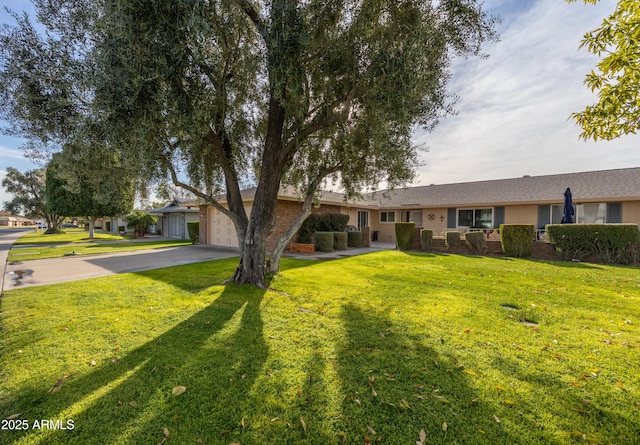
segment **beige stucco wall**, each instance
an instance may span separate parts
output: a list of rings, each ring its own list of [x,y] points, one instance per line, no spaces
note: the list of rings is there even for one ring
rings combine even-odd
[[[622,202],[622,223],[634,223],[640,225],[640,201],[634,201],[630,202]]]
[[[538,214],[538,206],[533,204],[529,205],[519,205],[505,206],[505,224],[537,224]]]

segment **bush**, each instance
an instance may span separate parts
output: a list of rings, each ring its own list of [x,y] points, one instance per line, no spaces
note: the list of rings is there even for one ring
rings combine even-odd
[[[433,231],[428,229],[422,229],[420,232],[420,242],[422,250],[426,252],[431,251],[432,247]]]
[[[337,213],[323,213],[319,214],[312,214],[307,217],[301,226],[298,236],[298,242],[303,243],[313,243],[312,237],[314,233],[318,231],[323,232],[345,232],[349,219],[349,215]]]
[[[156,217],[140,210],[135,210],[127,216],[127,227],[133,228],[135,233],[136,237],[143,237],[147,231],[148,226],[152,225],[156,223],[157,219]]]
[[[349,231],[351,232],[346,232],[347,234],[347,246],[350,247],[358,248],[362,247],[363,240],[361,231]]]
[[[198,243],[199,239],[199,221],[188,221],[187,224],[187,228],[190,241],[191,240],[192,244],[194,244]]]
[[[333,246],[335,250],[346,250],[348,245],[348,237],[347,232],[333,232],[334,236],[334,246]]]
[[[535,230],[534,225],[502,224],[500,225],[501,243],[502,249],[506,256],[522,258],[530,257],[532,255]]]
[[[413,239],[415,228],[415,222],[395,222],[395,228],[396,242],[399,249],[403,251],[406,251],[411,249],[413,243]]]
[[[479,255],[484,255],[487,250],[487,246],[484,232],[479,231],[475,232],[469,232],[465,234],[466,243],[474,254]]]
[[[598,260],[606,263],[627,264],[633,264],[637,262],[638,248],[640,244],[640,232],[637,225],[633,224],[557,224],[545,226],[549,240],[560,252],[564,259],[583,259],[590,256],[594,257]]]
[[[315,232],[319,229],[319,221],[316,214],[310,214],[305,220],[302,224],[298,234],[298,242],[302,243],[313,244],[313,236]]]
[[[125,232],[125,227],[124,225],[120,225],[119,227],[118,225],[118,230],[120,233]]]
[[[445,232],[445,244],[448,250],[457,247],[461,244],[460,232],[456,231],[447,231],[449,232]]]
[[[316,250],[322,252],[332,252],[334,247],[334,232],[315,232],[314,239],[315,237],[315,242]]]

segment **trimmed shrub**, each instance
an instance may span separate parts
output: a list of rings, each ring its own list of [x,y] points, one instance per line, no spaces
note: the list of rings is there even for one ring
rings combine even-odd
[[[465,234],[466,243],[473,253],[479,255],[484,255],[487,250],[487,246],[484,232],[479,231],[477,232],[469,232]]]
[[[315,235],[314,235],[316,250],[322,252],[332,252],[334,249],[334,232],[315,232]]]
[[[120,233],[125,232],[125,227],[124,225],[120,225],[119,227],[118,225],[118,230]]]
[[[555,224],[546,226],[548,238],[560,253],[563,259],[583,259],[591,256],[602,262],[620,264],[635,264],[638,259],[638,250],[640,243],[640,232],[637,225],[633,224]]]
[[[447,231],[449,232],[445,232],[445,244],[447,248],[448,249],[452,249],[458,247],[461,243],[460,232],[456,231]]]
[[[322,213],[318,214],[319,222],[319,231],[346,232],[347,225],[349,220],[349,215],[337,213]]]
[[[526,258],[532,256],[535,229],[534,225],[506,224],[500,224],[501,243],[502,249],[506,256],[521,258]]]
[[[319,225],[319,221],[316,214],[310,214],[305,220],[302,224],[299,230],[298,235],[298,242],[302,243],[313,244],[313,237],[314,233],[318,230]]]
[[[348,237],[347,232],[333,232],[334,236],[334,244],[333,246],[335,250],[346,250],[348,246]]]
[[[190,241],[191,239],[192,244],[194,244],[198,243],[199,239],[199,221],[188,221],[187,224],[188,234]]]
[[[431,251],[432,247],[433,231],[428,229],[422,229],[420,232],[420,242],[422,250],[426,252]]]
[[[395,222],[395,228],[396,242],[399,249],[403,251],[407,251],[411,249],[412,245],[415,228],[415,222]]]
[[[362,231],[350,231],[345,233],[347,233],[347,246],[349,247],[358,248],[362,247],[363,241]]]
[[[312,214],[307,217],[301,226],[298,235],[298,242],[303,243],[313,243],[313,236],[316,231],[325,232],[345,232],[349,219],[349,215],[334,213],[323,213],[321,214]]]

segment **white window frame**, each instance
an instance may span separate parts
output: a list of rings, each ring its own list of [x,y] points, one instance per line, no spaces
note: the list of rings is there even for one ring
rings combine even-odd
[[[473,208],[456,208],[456,227],[465,228],[470,228],[476,225],[476,211],[481,210],[491,210],[491,221],[489,229],[493,228],[495,223],[494,224],[495,218],[495,207],[475,207]],[[472,226],[460,225],[460,211],[472,211],[473,217]]]
[[[392,211],[380,211],[380,215],[379,220],[380,218],[380,223],[385,224],[394,224],[396,221],[396,211],[394,210]],[[391,222],[389,219],[389,215],[393,215],[393,219]],[[384,221],[383,219],[383,213],[386,217]]]

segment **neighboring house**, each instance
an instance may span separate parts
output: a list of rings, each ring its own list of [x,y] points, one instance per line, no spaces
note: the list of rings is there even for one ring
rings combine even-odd
[[[526,176],[519,178],[451,184],[423,186],[374,192],[357,201],[346,201],[341,193],[321,192],[320,208],[314,208],[314,212],[338,212],[350,215],[349,224],[358,227],[369,226],[376,241],[395,242],[395,222],[414,221],[416,226],[434,230],[436,236],[450,229],[465,231],[470,228],[494,228],[502,224],[532,224],[542,230],[547,223],[560,223],[565,189],[571,188],[577,223],[640,223],[640,168],[622,169],[540,176]],[[238,242],[232,221],[212,206],[202,206],[200,214],[201,243],[215,245],[237,247]],[[272,248],[279,236],[285,232],[302,206],[296,194],[282,189],[278,201],[276,230],[269,240],[269,248]],[[255,189],[242,191],[247,213],[251,210]]]
[[[175,199],[164,207],[150,210],[149,213],[158,217],[155,233],[159,233],[166,237],[177,239],[189,239],[187,225],[188,221],[199,221],[200,217],[200,205],[192,200],[186,201]]]
[[[34,221],[26,218],[14,216],[7,212],[0,212],[0,226],[9,227],[21,227],[34,225],[35,223]]]

